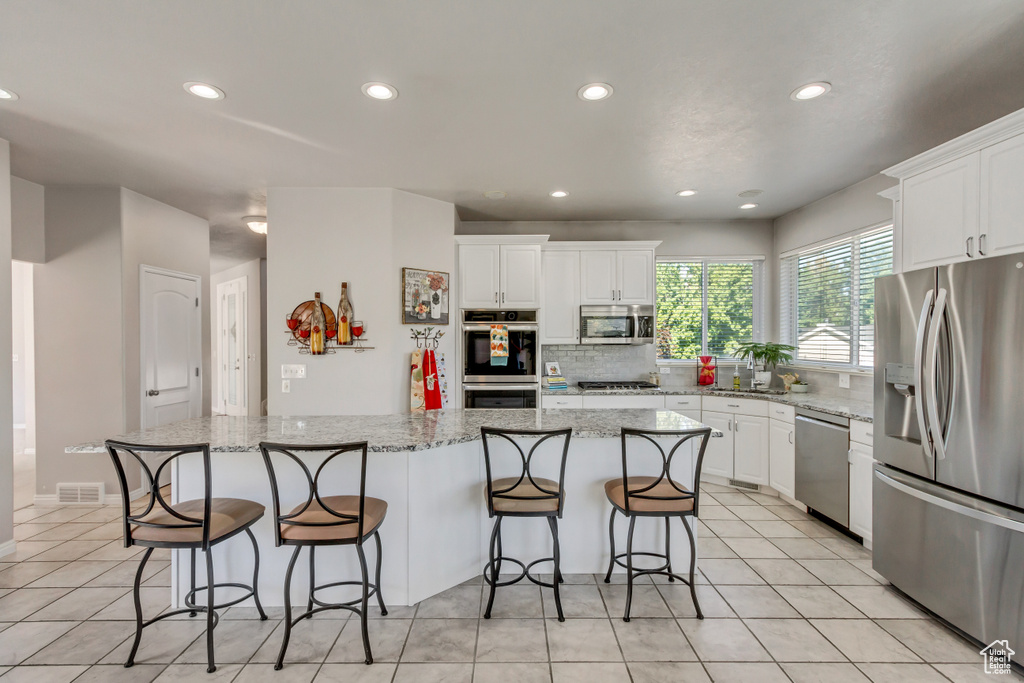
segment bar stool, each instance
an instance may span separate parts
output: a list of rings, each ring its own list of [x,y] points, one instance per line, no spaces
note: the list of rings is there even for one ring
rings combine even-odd
[[[560,570],[560,555],[557,521],[562,515],[564,503],[564,478],[571,428],[556,430],[510,430],[482,427],[481,431],[487,476],[486,497],[489,517],[496,517],[489,545],[489,560],[483,576],[491,589],[484,618],[490,619],[496,587],[512,585],[526,578],[537,585],[552,588],[559,621],[564,621],[558,585],[563,582]],[[502,555],[501,524],[504,517],[547,517],[553,543],[553,557],[538,559],[526,564],[519,560]],[[547,440],[563,438],[558,481],[533,476],[532,468],[538,447]],[[493,479],[491,443],[493,439],[504,439],[514,446],[519,457],[520,473],[516,476]],[[553,581],[549,583],[540,580],[529,573],[530,568],[539,563],[553,561]],[[521,568],[521,573],[516,578],[505,581],[499,580],[502,561],[512,562]],[[539,437],[526,454],[515,436],[531,438]]]
[[[387,513],[387,503],[383,500],[365,496],[368,443],[364,441],[344,444],[300,445],[261,443],[260,447],[271,483],[275,524],[275,543],[277,547],[287,545],[295,547],[286,572],[284,590],[285,612],[285,632],[275,671],[282,668],[292,629],[296,623],[319,612],[332,609],[347,609],[360,616],[366,665],[373,662],[368,633],[367,614],[369,596],[376,594],[382,616],[388,613],[380,591],[381,558],[382,546],[378,531]],[[315,550],[317,546],[355,545],[361,569],[361,581],[340,581],[316,585],[315,572]],[[359,495],[320,496],[320,477],[327,465],[339,455],[350,452],[361,452]],[[271,457],[275,453],[286,456],[301,468],[307,483],[304,502],[282,515],[277,475]],[[302,547],[309,547],[309,592],[306,611],[297,617],[291,617],[291,578]],[[349,585],[362,586],[362,597],[340,603],[326,603],[317,598],[315,592],[328,588]],[[367,564],[362,544],[372,536],[375,540],[377,555],[375,582],[369,584]],[[295,452],[329,453],[313,475]]]
[[[139,647],[143,628],[157,621],[186,612],[193,617],[199,612],[206,612],[207,622],[206,635],[209,673],[216,671],[214,659],[214,630],[219,620],[216,610],[231,606],[253,597],[262,621],[268,619],[258,597],[259,549],[250,527],[266,512],[264,506],[249,500],[211,497],[211,458],[208,444],[178,445],[141,445],[108,440],[105,445],[115,467],[121,491],[124,509],[124,547],[139,546],[146,548],[135,577],[133,593],[136,616],[136,633],[132,648],[124,667],[132,667]],[[184,601],[185,608],[163,613],[147,621],[143,621],[140,593],[140,584],[146,564],[155,548],[189,549],[191,554],[191,584]],[[176,458],[191,454],[202,454],[204,470],[204,498],[168,505],[160,492],[159,481],[165,467]],[[251,586],[232,582],[214,583],[212,548],[244,531],[253,543],[254,567]],[[122,452],[135,458],[149,482],[148,500],[145,509],[134,515],[131,511],[130,491],[121,457]],[[205,552],[207,586],[196,587],[196,549]],[[238,588],[248,591],[244,596],[215,605],[215,589]],[[153,473],[139,453],[171,453]],[[195,602],[195,594],[207,590],[207,604],[203,607]]]
[[[609,522],[609,534],[611,545],[611,557],[604,583],[609,583],[615,564],[627,569],[627,594],[623,621],[629,622],[633,585],[636,577],[649,574],[666,575],[671,582],[677,579],[689,586],[698,619],[704,619],[695,590],[696,547],[693,532],[687,518],[697,518],[702,462],[711,432],[711,427],[682,430],[655,430],[621,429],[622,457],[622,478],[605,482],[605,493],[612,506]],[[628,471],[627,442],[630,436],[643,439],[653,444],[660,456],[660,471],[657,476],[630,476]],[[633,535],[637,517],[660,517],[665,519],[665,553],[633,552]],[[670,519],[679,516],[689,538],[690,550],[689,580],[672,572],[670,550]],[[671,476],[672,460],[681,446],[695,438],[701,438],[695,466],[692,491],[676,482]],[[614,522],[617,511],[629,519],[626,553],[615,554]],[[634,569],[633,556],[644,556],[664,559],[664,564],[650,569]],[[679,437],[667,454],[656,438],[667,436]]]

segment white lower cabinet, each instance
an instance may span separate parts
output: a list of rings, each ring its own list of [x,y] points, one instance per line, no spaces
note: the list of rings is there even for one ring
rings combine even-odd
[[[583,409],[583,397],[578,395],[542,395],[541,400],[542,408],[547,409]]]
[[[770,464],[769,485],[778,492],[790,498],[795,498],[794,492],[795,484],[795,436],[793,424],[782,420],[771,419],[769,444]]]
[[[870,547],[872,536],[872,489],[874,460],[872,447],[851,440],[849,457],[850,469],[849,520],[849,527],[851,531],[863,537],[865,546]]]
[[[747,483],[769,485],[769,418],[763,417],[742,415],[736,414],[734,418],[734,477]]]
[[[710,438],[706,449],[702,469],[702,475],[712,475],[732,479],[734,471],[733,455],[734,451],[734,434],[733,429],[734,415],[730,414],[704,411],[701,416],[701,422],[724,434],[721,438]]]
[[[625,395],[621,396],[611,395],[599,395],[597,396],[583,396],[583,408],[588,409],[665,409],[665,398],[661,395]]]

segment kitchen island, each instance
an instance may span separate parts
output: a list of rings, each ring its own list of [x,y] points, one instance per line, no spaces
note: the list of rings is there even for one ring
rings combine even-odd
[[[484,502],[485,472],[479,427],[515,429],[574,429],[565,475],[565,511],[559,530],[563,573],[604,573],[610,558],[607,525],[610,508],[603,490],[604,481],[621,476],[620,428],[676,430],[702,426],[696,421],[668,410],[459,410],[379,416],[227,417],[197,418],[112,438],[142,444],[210,443],[212,453],[213,496],[250,499],[266,506],[267,514],[252,527],[261,549],[260,595],[265,605],[283,605],[283,577],[290,552],[273,546],[272,500],[268,477],[257,445],[262,441],[299,444],[369,442],[366,495],[386,500],[389,508],[380,532],[383,543],[382,587],[385,600],[391,605],[411,605],[483,573],[490,527]],[[507,520],[502,531],[505,554],[529,560],[552,555],[547,525],[529,518]],[[245,581],[252,573],[252,550],[242,536],[217,548],[215,556],[216,581]],[[201,456],[179,457],[171,467],[172,503],[202,497]],[[358,493],[358,454],[346,453],[335,460],[324,473],[321,484],[327,493]],[[355,552],[345,547],[321,549],[317,554],[318,574],[337,580],[359,577]],[[305,479],[298,467],[277,467],[284,511],[305,501]],[[664,547],[664,524],[654,519],[638,523],[634,547],[657,551]],[[172,560],[173,603],[180,605],[188,583],[187,554],[179,551]],[[692,486],[696,449],[685,447],[676,456],[672,474],[681,484]],[[678,569],[689,565],[689,544],[681,527],[671,536],[673,565]],[[539,452],[535,475],[557,480],[558,455]],[[295,572],[292,598],[301,605],[307,590],[305,572]],[[652,446],[642,455],[644,471],[656,475],[661,461]],[[518,461],[499,453],[496,476],[511,472]],[[102,442],[69,447],[68,452],[104,452]],[[619,524],[616,546],[625,548],[625,524]],[[307,465],[318,460],[308,453]]]

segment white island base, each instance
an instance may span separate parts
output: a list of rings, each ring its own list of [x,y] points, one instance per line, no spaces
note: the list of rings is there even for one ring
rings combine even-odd
[[[480,439],[416,451],[369,453],[367,472],[366,495],[386,500],[389,507],[380,532],[383,545],[382,590],[387,605],[412,605],[481,574],[486,563],[493,519],[488,518],[484,500],[485,469]],[[558,522],[562,573],[605,573],[609,560],[608,520],[611,508],[604,491],[604,481],[622,476],[621,444],[618,438],[575,438],[571,441],[565,477],[566,494],[563,518]],[[212,458],[213,496],[250,499],[266,506],[267,514],[252,527],[260,547],[259,593],[264,606],[282,606],[284,578],[293,547],[274,547],[271,494],[267,474],[259,452],[214,452]],[[502,528],[503,553],[527,563],[552,554],[551,536],[545,518],[505,518]],[[242,534],[214,548],[215,581],[249,583],[252,575],[252,546]],[[356,550],[350,546],[317,548],[317,583],[360,579]],[[357,494],[359,454],[346,453],[324,471],[323,494]],[[202,498],[201,457],[187,456],[173,470],[173,501]],[[664,552],[665,524],[661,518],[638,518],[634,539],[634,551]],[[304,477],[295,464],[285,471],[276,462],[284,512],[304,501]],[[676,574],[685,576],[689,571],[690,544],[679,517],[671,522],[672,567]],[[172,558],[172,602],[179,608],[189,587],[189,552],[177,551]],[[292,605],[305,606],[308,590],[308,549],[303,549],[293,574]],[[691,487],[695,450],[688,444],[674,458],[672,474],[680,484]],[[628,520],[616,515],[616,552],[624,552]],[[557,480],[557,458],[548,458],[533,474]],[[350,599],[357,594],[350,588],[317,594],[322,600]],[[646,456],[644,471],[635,474],[657,474],[657,453]],[[372,541],[365,546],[372,583],[376,553]],[[205,585],[205,563],[198,561],[198,585]],[[534,566],[532,573],[551,573],[551,562]],[[657,564],[656,558],[639,558],[641,567]],[[501,574],[518,572],[518,567],[506,565]]]

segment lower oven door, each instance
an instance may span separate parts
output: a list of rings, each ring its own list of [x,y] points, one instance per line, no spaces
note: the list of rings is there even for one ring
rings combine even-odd
[[[471,385],[463,384],[464,396],[463,408],[468,409],[525,409],[536,408],[538,404],[538,384],[509,384]]]

